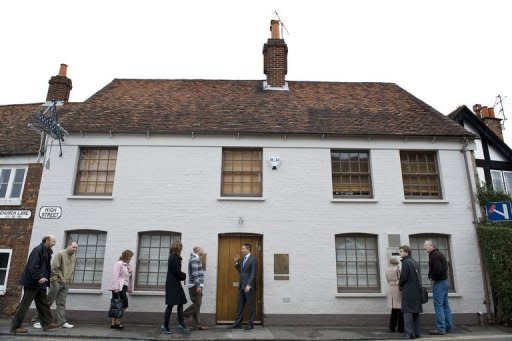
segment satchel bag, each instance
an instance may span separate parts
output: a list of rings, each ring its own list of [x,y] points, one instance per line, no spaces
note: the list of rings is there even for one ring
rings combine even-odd
[[[428,293],[427,288],[423,287],[421,287],[421,294],[422,294],[421,298],[422,298],[421,302],[422,304],[426,304],[428,301]]]
[[[121,297],[113,297],[111,300],[110,307],[108,313],[108,317],[115,318],[121,318],[123,315],[123,301]]]

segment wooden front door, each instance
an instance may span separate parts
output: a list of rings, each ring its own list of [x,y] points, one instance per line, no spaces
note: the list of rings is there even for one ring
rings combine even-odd
[[[263,253],[262,236],[258,235],[244,234],[227,234],[223,235],[219,235],[218,263],[216,317],[217,323],[222,324],[233,323],[236,317],[238,294],[238,285],[240,277],[238,272],[235,267],[234,256],[239,255],[242,244],[247,243],[251,244],[252,248],[251,255],[256,257],[257,263],[256,293],[255,298],[256,312],[255,323],[262,323],[263,311]],[[247,318],[247,309],[245,309],[244,316],[244,322]]]

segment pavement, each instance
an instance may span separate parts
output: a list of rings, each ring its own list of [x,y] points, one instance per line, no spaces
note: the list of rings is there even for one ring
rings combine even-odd
[[[398,333],[389,333],[385,327],[342,327],[272,326],[255,326],[254,330],[248,331],[238,329],[234,330],[229,329],[225,326],[216,326],[204,331],[193,331],[188,335],[183,335],[176,332],[171,335],[166,335],[161,332],[159,325],[148,325],[136,324],[126,325],[124,330],[110,329],[108,320],[105,324],[75,324],[75,328],[69,329],[59,328],[45,332],[40,329],[36,329],[26,322],[23,326],[28,329],[28,334],[10,334],[10,319],[0,319],[0,340],[93,340],[176,340],[180,339],[191,340],[314,340],[399,340],[402,335]],[[455,332],[444,336],[428,336],[428,329],[424,329],[421,339],[426,341],[483,340],[512,340],[512,329],[508,328],[491,326],[456,326]]]

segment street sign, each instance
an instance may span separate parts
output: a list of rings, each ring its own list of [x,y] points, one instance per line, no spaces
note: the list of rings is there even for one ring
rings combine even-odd
[[[486,213],[488,220],[495,222],[504,221],[508,221],[512,220],[512,207],[510,202],[491,202],[486,204]]]
[[[58,219],[62,216],[62,211],[61,207],[55,206],[43,206],[42,208],[41,206],[39,213],[39,217],[42,219]]]
[[[30,215],[32,214],[30,210],[0,210],[0,219],[28,219],[32,216]]]

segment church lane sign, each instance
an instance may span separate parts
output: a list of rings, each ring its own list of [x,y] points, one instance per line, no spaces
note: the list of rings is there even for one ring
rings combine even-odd
[[[29,219],[31,216],[31,211],[29,210],[0,210],[0,219]]]

